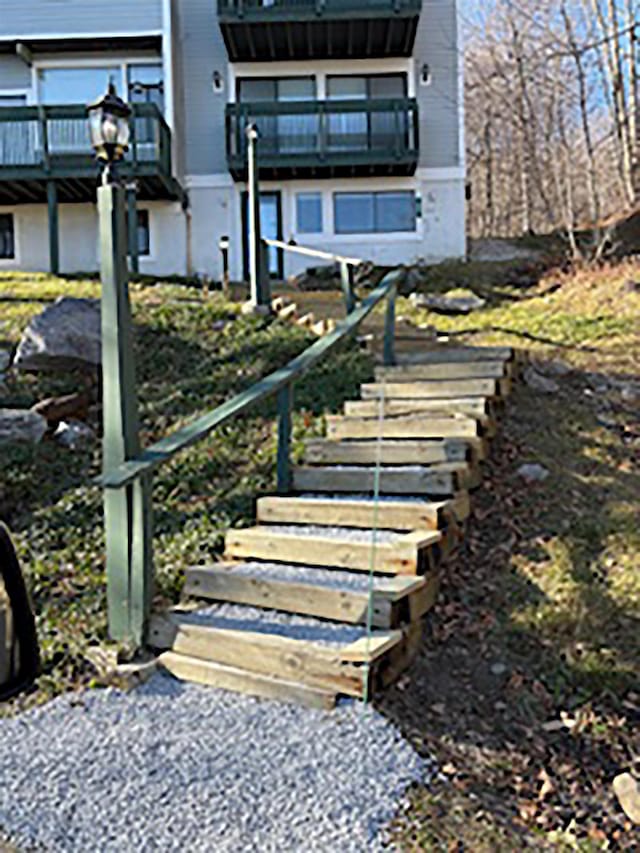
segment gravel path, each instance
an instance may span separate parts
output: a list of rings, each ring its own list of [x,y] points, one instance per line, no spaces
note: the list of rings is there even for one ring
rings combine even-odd
[[[429,779],[433,772],[380,713],[351,702],[330,713],[268,702],[180,682],[160,675],[129,695],[113,689],[63,696],[43,708],[0,723],[0,824],[22,851],[37,848],[58,853],[139,853],[143,851],[214,851],[218,853],[313,851],[317,853],[355,853],[383,850],[382,829],[394,816],[410,783]]]
[[[274,581],[313,585],[318,585],[333,589],[366,593],[370,582],[369,573],[363,572],[336,570],[297,565],[274,563],[248,562],[236,565],[226,570],[236,575]],[[387,578],[375,575],[374,586],[376,590],[389,587]]]
[[[301,537],[306,536],[351,541],[355,543],[372,543],[374,536],[373,530],[358,528],[313,525],[263,524],[259,526],[262,531],[268,531],[285,535]],[[380,529],[376,531],[375,540],[379,544],[396,542],[401,535],[385,529]]]

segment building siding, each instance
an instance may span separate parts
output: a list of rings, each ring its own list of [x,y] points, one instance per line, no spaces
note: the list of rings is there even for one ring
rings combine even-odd
[[[186,105],[184,129],[184,163],[186,173],[190,175],[218,174],[227,172],[225,141],[225,123],[224,112],[228,94],[228,58],[217,20],[217,8],[215,0],[179,0],[179,24],[177,36],[180,40],[180,52],[182,56],[182,73],[183,97]],[[224,78],[224,92],[213,93],[212,76],[217,69]]]
[[[457,12],[455,0],[424,0],[414,50],[414,59],[418,78],[416,91],[419,104],[420,118],[420,168],[441,168],[463,166],[460,160],[460,143],[459,62],[458,51]],[[420,78],[422,67],[425,63],[430,67],[431,85],[421,85]]]
[[[160,32],[162,28],[162,0],[111,0],[108,4],[101,0],[8,0],[1,0],[0,37],[20,35],[26,38],[30,36],[70,36],[83,34],[102,33],[110,35],[144,32]]]
[[[31,69],[19,57],[12,55],[0,55],[0,92],[9,91],[13,89],[31,89]]]

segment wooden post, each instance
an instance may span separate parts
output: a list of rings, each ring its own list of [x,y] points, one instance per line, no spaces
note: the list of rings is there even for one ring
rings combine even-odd
[[[397,287],[395,284],[390,290],[387,299],[385,318],[384,337],[384,352],[383,350],[384,363],[387,367],[395,364],[395,303],[397,292]]]
[[[133,337],[127,278],[127,239],[125,217],[125,188],[116,184],[106,184],[98,189],[98,204],[100,231],[102,294],[102,360],[103,382],[103,468],[105,473],[138,454],[140,450],[134,364]],[[113,640],[133,642],[138,647],[144,642],[151,604],[152,560],[150,486],[149,477],[141,477],[128,486],[113,490],[106,489],[104,497],[109,634]]]
[[[291,474],[290,453],[292,430],[293,382],[281,387],[277,397],[278,419],[277,473],[277,491],[281,494],[288,494],[291,487]]]
[[[50,272],[54,275],[58,275],[60,271],[59,238],[59,211],[57,185],[52,179],[47,182],[48,227],[49,240]]]
[[[270,302],[266,277],[268,270],[265,271],[262,254],[263,248],[261,232],[259,178],[258,153],[258,128],[252,124],[246,127],[248,166],[248,214],[249,248],[250,300],[254,309],[265,311],[270,310]]]
[[[353,286],[353,281],[354,271],[352,265],[345,261],[340,261],[341,281],[347,314],[349,314],[355,309],[355,300]]]
[[[136,187],[134,183],[129,183],[126,188],[127,210],[128,244],[130,264],[130,272],[136,276],[139,272],[139,251],[138,238],[137,215]]]

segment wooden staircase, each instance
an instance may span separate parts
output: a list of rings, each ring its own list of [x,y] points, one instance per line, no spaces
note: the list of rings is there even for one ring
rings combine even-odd
[[[436,600],[441,563],[456,552],[469,512],[469,493],[481,483],[482,465],[520,365],[517,354],[509,348],[436,348],[413,353],[394,367],[377,369],[375,383],[362,386],[362,399],[345,403],[344,415],[327,418],[327,437],[307,441],[302,464],[292,471],[292,494],[258,498],[256,526],[227,532],[225,563],[187,571],[184,604],[152,619],[151,642],[160,651],[159,664],[176,677],[246,693],[324,708],[333,707],[339,695],[359,697],[388,685],[409,665],[421,642],[423,618]],[[377,486],[380,496],[377,508],[373,496]]]

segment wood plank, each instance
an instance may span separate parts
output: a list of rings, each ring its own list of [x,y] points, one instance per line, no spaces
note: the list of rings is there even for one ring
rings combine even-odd
[[[444,411],[464,414],[479,419],[490,417],[490,405],[487,399],[480,397],[471,397],[469,398],[400,399],[385,399],[383,409],[385,415],[399,415],[425,411]],[[365,417],[378,418],[380,414],[380,399],[368,399],[364,400],[346,401],[344,405],[344,415],[351,417]]]
[[[498,392],[497,382],[504,380],[486,379],[462,379],[449,381],[439,380],[428,380],[409,382],[368,383],[361,386],[361,395],[363,399],[379,398],[383,392],[386,399],[429,398],[491,397],[496,396]]]
[[[323,710],[331,710],[336,706],[337,694],[333,691],[325,690],[250,672],[246,670],[171,652],[165,652],[160,656],[159,661],[161,667],[178,679],[244,694],[289,703],[300,704],[307,707]]]
[[[384,495],[448,496],[459,490],[459,473],[465,471],[465,463],[453,463],[457,469],[449,467],[449,462],[410,471],[401,468],[383,467],[380,472],[379,483],[380,493]],[[293,490],[297,492],[353,493],[373,493],[375,488],[375,472],[374,468],[294,467],[292,476]]]
[[[344,660],[362,663],[369,661],[370,663],[376,660],[388,652],[402,640],[403,636],[401,631],[392,631],[387,634],[361,638],[349,645],[341,649],[341,655]]]
[[[377,463],[378,457],[382,465],[428,465],[454,461],[463,462],[469,460],[471,444],[468,439],[459,440],[453,439],[440,440],[436,439],[407,439],[401,440],[385,439],[380,442],[376,439],[370,439],[340,442],[323,439],[313,439],[306,442],[304,460],[306,464],[372,465]]]
[[[376,382],[393,382],[435,380],[490,379],[498,379],[505,376],[505,361],[471,361],[465,362],[399,365],[390,367],[378,367],[375,371]]]
[[[368,529],[373,527],[374,507],[372,501],[344,500],[339,501],[321,498],[263,497],[257,501],[257,520],[263,523],[282,523],[353,527]],[[440,530],[447,524],[450,514],[454,512],[451,502],[403,502],[385,501],[380,504],[378,515],[378,525],[380,529],[401,530],[430,529]]]
[[[376,418],[357,418],[341,416],[326,416],[328,440],[343,440],[389,438],[410,439],[467,438],[478,437],[480,430],[477,420],[458,414],[439,416],[434,413],[427,416],[404,416],[386,418],[381,424]]]
[[[186,572],[185,594],[212,600],[243,604],[354,624],[366,623],[368,611],[368,594],[310,584],[270,580],[261,574],[259,578],[236,574],[223,566],[211,568],[192,568]],[[374,589],[373,604],[373,624],[380,628],[392,628],[392,600],[386,595],[377,595]]]
[[[453,347],[438,345],[430,349],[426,349],[406,356],[402,359],[401,364],[427,364],[460,363],[480,361],[508,361],[514,358],[518,351],[510,347]]]
[[[252,559],[326,567],[334,567],[356,571],[371,571],[371,542],[357,541],[326,537],[282,534],[259,527],[245,529],[228,531],[225,542],[226,557],[236,559]],[[392,543],[377,543],[375,554],[375,571],[384,574],[417,574],[421,563],[421,552],[439,543],[442,535],[436,531],[425,531],[419,545],[410,536],[400,537]]]

